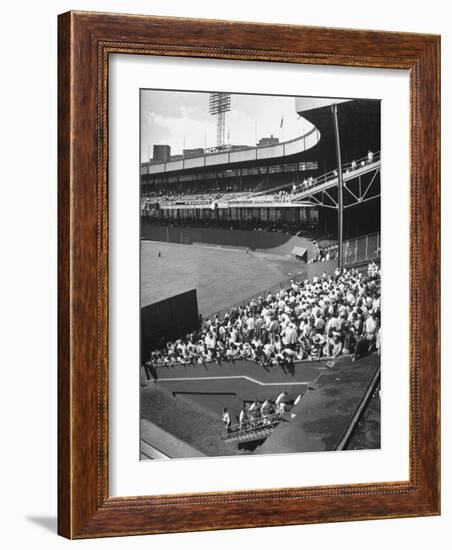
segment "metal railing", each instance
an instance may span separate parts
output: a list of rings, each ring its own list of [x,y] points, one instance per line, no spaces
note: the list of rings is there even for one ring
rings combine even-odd
[[[284,417],[285,416],[278,412],[271,414],[263,415],[241,423],[233,424],[228,428],[224,428],[219,430],[221,440],[227,441],[232,439],[236,440],[241,438],[246,439],[250,439],[254,436],[258,437],[260,432],[274,429],[281,422]]]
[[[345,177],[365,167],[380,161],[381,157],[381,153],[379,152],[372,153],[351,162],[345,163],[342,166],[342,172]],[[338,173],[336,169],[334,169],[316,178],[309,179],[299,184],[296,188],[294,194],[298,194],[317,187],[334,180],[338,178]]]
[[[278,185],[267,190],[233,193],[229,198],[227,193],[220,194],[216,193],[199,193],[197,197],[192,197],[182,194],[177,198],[166,197],[164,198],[156,198],[154,202],[159,202],[161,206],[210,206],[214,203],[222,203],[222,207],[238,204],[263,205],[270,202],[289,203],[296,199],[298,195],[321,186],[338,178],[338,174],[337,170],[331,170],[316,178],[310,178],[300,183],[292,190],[280,198],[276,197],[277,192],[291,186],[290,182]],[[346,177],[353,174],[366,167],[380,161],[381,155],[379,151],[353,161],[343,164],[343,175]]]
[[[381,249],[380,242],[380,233],[374,233],[344,241],[343,246],[343,252],[344,266],[347,267],[353,266],[358,264],[362,264],[380,260]],[[338,245],[336,244],[328,247],[331,257],[330,259],[337,259],[338,253]]]

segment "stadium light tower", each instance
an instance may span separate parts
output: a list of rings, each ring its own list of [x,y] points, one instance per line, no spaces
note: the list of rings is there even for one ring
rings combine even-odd
[[[210,94],[209,107],[209,113],[217,116],[217,147],[220,148],[224,146],[225,142],[225,124],[226,112],[231,111],[231,94],[223,92],[214,92]]]

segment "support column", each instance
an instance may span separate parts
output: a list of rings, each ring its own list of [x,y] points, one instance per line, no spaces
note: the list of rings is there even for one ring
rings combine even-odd
[[[343,263],[343,179],[341,155],[340,138],[337,114],[337,103],[331,106],[333,117],[337,161],[338,183],[338,268],[342,271]]]

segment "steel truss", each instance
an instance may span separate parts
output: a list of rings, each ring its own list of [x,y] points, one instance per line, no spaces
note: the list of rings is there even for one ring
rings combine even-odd
[[[379,162],[369,171],[355,175],[348,173],[344,175],[343,191],[344,195],[343,200],[344,201],[343,208],[346,209],[369,201],[380,197],[381,191],[380,177],[381,165]],[[325,189],[325,186],[313,187],[310,192],[303,193],[303,201],[310,201],[313,206],[318,206],[338,210],[339,206],[338,197],[338,185],[336,181],[332,186]]]

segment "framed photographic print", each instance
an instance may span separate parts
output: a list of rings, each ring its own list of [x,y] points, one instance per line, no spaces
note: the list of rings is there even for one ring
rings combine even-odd
[[[439,36],[81,12],[68,12],[59,17],[59,534],[74,538],[295,524],[440,514],[439,384]]]

